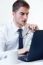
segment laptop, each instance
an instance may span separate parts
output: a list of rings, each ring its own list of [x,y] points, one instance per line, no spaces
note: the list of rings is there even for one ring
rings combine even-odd
[[[43,30],[38,30],[34,32],[32,40],[31,45],[29,52],[28,52],[22,56],[20,57],[18,57],[18,59],[23,61],[28,62],[39,60],[43,59]]]

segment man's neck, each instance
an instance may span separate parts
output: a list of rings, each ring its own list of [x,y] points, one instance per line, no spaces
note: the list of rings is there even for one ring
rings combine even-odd
[[[19,28],[22,28],[23,26],[15,22],[14,24]]]

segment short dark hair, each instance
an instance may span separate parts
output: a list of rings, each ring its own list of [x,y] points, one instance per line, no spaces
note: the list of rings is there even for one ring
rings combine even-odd
[[[15,12],[21,7],[25,7],[29,9],[30,7],[30,6],[26,1],[22,0],[18,0],[14,2],[12,6],[12,11]]]

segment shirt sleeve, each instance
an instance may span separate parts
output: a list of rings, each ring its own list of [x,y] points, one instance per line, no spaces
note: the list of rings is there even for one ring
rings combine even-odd
[[[0,60],[1,60],[3,56],[5,53],[4,53],[6,49],[5,50],[6,45],[5,47],[6,43],[6,31],[5,26],[1,26],[3,27],[0,27]]]
[[[6,49],[6,44],[7,40],[8,30],[7,26],[3,26],[1,27],[0,28],[0,61],[5,60],[5,59],[8,60],[8,57],[12,55],[10,54],[16,51],[16,49],[14,50],[15,49],[9,50]]]
[[[24,47],[25,48],[29,51],[31,44],[32,39],[33,35],[33,32],[31,31],[29,31],[26,37],[26,39]]]

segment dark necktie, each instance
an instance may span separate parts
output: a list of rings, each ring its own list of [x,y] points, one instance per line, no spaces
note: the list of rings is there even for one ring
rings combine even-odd
[[[22,33],[22,29],[18,29],[19,35],[19,49],[23,48],[23,38]]]

